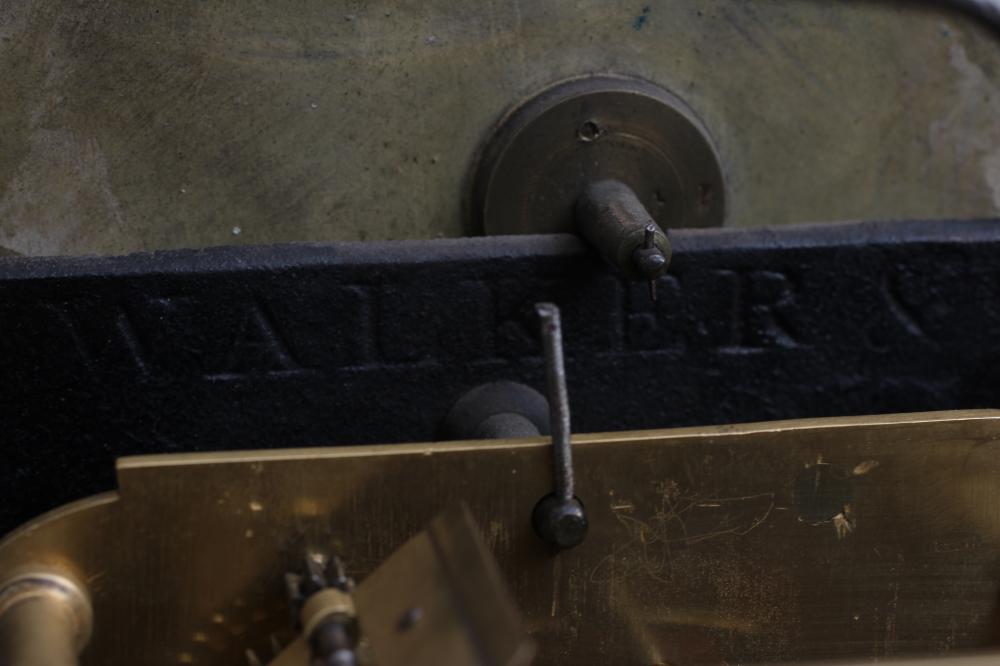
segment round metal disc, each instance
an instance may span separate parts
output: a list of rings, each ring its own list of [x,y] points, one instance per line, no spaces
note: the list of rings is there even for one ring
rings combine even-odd
[[[725,190],[721,166],[707,130],[681,99],[645,81],[613,77],[592,77],[565,82],[545,91],[511,113],[504,119],[475,167],[469,201],[472,231],[487,234],[519,234],[573,232],[573,205],[588,183],[606,179],[616,179],[631,187],[657,223],[663,228],[721,226],[725,216]]]

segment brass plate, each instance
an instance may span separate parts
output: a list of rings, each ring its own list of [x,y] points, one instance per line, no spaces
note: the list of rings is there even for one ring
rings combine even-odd
[[[506,589],[505,583],[466,506],[462,504],[447,511],[434,521],[429,528],[411,539],[368,577],[354,593],[361,628],[377,666],[439,666],[446,664],[469,666],[528,666],[535,652],[534,645],[526,638],[520,617]]]
[[[1000,411],[981,411],[803,421],[574,437],[578,494],[587,506],[592,526],[585,544],[554,558],[535,537],[528,522],[534,502],[550,489],[550,451],[545,439],[140,457],[119,462],[119,494],[93,498],[45,516],[0,542],[0,572],[31,563],[60,567],[87,583],[94,603],[94,635],[83,664],[159,664],[238,664],[249,647],[264,655],[272,634],[282,642],[290,639],[282,576],[306,546],[336,550],[359,581],[444,509],[464,499],[481,526],[540,650],[537,664],[742,664],[831,657],[859,659],[900,654],[936,654],[988,645],[995,638],[999,575]]]

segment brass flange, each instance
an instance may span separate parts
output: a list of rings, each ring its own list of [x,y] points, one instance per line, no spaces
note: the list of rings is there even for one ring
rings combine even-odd
[[[544,91],[504,116],[473,167],[468,203],[470,232],[490,234],[527,234],[577,232],[573,208],[589,184],[612,179],[632,189],[659,228],[722,226],[724,220],[726,194],[722,166],[709,132],[693,110],[677,96],[647,81],[620,76],[590,76],[561,83]]]

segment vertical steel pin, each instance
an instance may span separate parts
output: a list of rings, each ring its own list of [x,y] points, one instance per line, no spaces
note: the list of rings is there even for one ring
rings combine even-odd
[[[540,303],[535,306],[541,322],[541,334],[544,348],[550,416],[550,428],[553,446],[555,468],[554,472],[555,494],[563,500],[573,499],[574,489],[574,477],[571,447],[571,423],[565,372],[560,314],[558,307],[550,303]]]
[[[647,250],[651,250],[655,248],[655,239],[656,227],[650,224],[645,227],[644,234],[644,240],[643,249]],[[656,278],[651,277],[648,282],[649,288],[649,295],[652,302],[656,303],[657,299]]]
[[[532,515],[532,521],[537,535],[559,551],[581,544],[587,534],[588,522],[582,503],[574,496],[574,472],[572,459],[570,417],[564,362],[560,313],[558,307],[550,303],[538,303],[535,308],[541,322],[541,334],[544,347],[550,416],[550,429],[552,438],[554,491],[541,499],[536,505]]]

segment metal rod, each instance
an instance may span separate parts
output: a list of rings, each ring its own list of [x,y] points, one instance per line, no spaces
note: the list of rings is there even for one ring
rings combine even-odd
[[[614,180],[604,180],[589,184],[576,201],[574,212],[576,227],[579,232],[601,255],[609,263],[617,268],[626,277],[631,280],[652,281],[664,275],[669,266],[671,247],[667,236],[657,225],[634,191],[624,183]]]
[[[645,228],[645,233],[643,247],[645,251],[655,250],[655,242],[656,226],[653,224],[648,224]],[[656,304],[657,298],[656,281],[656,277],[650,277],[648,284],[650,301]],[[662,258],[662,255],[655,255]]]
[[[574,496],[574,479],[570,437],[571,433],[570,414],[565,374],[561,325],[559,308],[551,303],[540,303],[535,306],[541,321],[541,332],[544,349],[548,390],[551,438],[553,443],[555,496],[563,500],[572,500]]]
[[[5,666],[77,666],[78,656],[89,641],[92,621],[92,611],[87,593],[74,582],[61,575],[41,571],[22,575],[0,587],[0,665]]]

